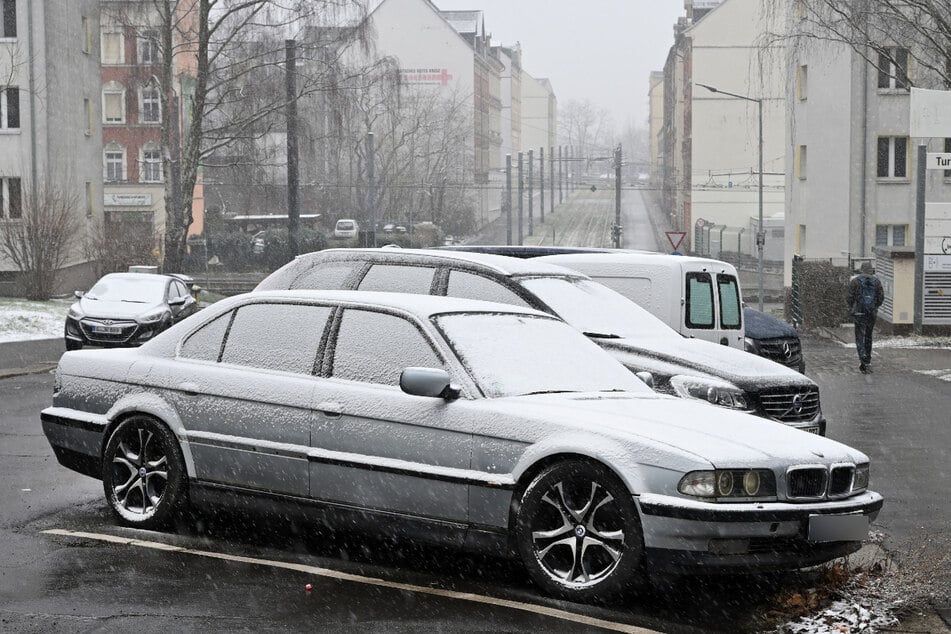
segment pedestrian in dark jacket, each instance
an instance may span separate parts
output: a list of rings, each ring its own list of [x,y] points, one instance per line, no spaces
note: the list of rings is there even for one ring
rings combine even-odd
[[[881,282],[874,274],[874,270],[870,262],[862,262],[859,274],[852,279],[849,286],[848,303],[854,321],[856,349],[860,360],[859,370],[864,373],[872,373],[871,362],[872,338],[878,310],[884,300],[884,292]]]

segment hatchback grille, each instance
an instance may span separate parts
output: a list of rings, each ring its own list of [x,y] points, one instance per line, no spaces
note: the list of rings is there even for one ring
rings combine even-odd
[[[824,496],[826,487],[827,470],[823,468],[801,468],[790,470],[787,474],[787,493],[790,498],[820,498]]]
[[[760,355],[776,362],[792,367],[798,367],[802,357],[801,344],[799,338],[777,338],[775,339],[767,339],[758,341],[759,347]]]
[[[829,487],[829,496],[839,496],[848,494],[851,490],[854,472],[854,467],[850,466],[837,466],[832,469]]]
[[[138,327],[138,323],[128,321],[108,323],[108,324],[101,320],[87,318],[80,322],[83,333],[88,340],[92,342],[105,343],[122,343],[130,340],[135,333]],[[120,332],[116,333],[108,333],[96,332],[94,329],[102,326],[108,326],[114,328],[118,328]]]
[[[781,391],[764,392],[759,395],[760,402],[766,415],[771,418],[786,423],[791,423],[811,421],[819,413],[820,407],[818,387],[804,387],[802,388],[787,388]]]

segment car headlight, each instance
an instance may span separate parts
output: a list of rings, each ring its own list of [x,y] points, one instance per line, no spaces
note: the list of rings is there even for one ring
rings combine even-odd
[[[870,472],[869,463],[865,463],[856,466],[855,468],[852,491],[859,491],[867,489],[869,485]]]
[[[145,314],[137,318],[138,321],[142,323],[148,323],[157,322],[163,319],[166,315],[166,310],[160,309]]]
[[[82,319],[84,315],[80,309],[78,303],[71,305],[68,311],[68,317],[73,319],[78,320]]]
[[[744,391],[728,382],[690,376],[678,375],[670,378],[670,383],[675,393],[682,398],[691,398],[705,401],[717,405],[740,410],[747,410],[751,409]]]
[[[744,337],[744,343],[745,351],[750,352],[755,354],[758,353],[758,347],[755,340],[748,337]]]
[[[776,496],[775,474],[769,469],[717,469],[719,470],[696,471],[690,472],[683,476],[678,485],[678,491],[685,495],[704,498],[721,499],[772,498]]]

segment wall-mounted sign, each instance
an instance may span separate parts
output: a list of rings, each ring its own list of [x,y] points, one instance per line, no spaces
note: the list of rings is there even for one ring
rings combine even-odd
[[[453,79],[453,75],[449,74],[447,69],[421,68],[416,69],[400,69],[400,81],[404,84],[427,85],[440,85],[445,86]]]
[[[121,206],[125,207],[132,206],[152,206],[152,194],[148,193],[136,194],[123,194],[107,193],[103,195],[103,202],[104,206]]]
[[[929,153],[927,155],[926,165],[927,169],[938,169],[951,170],[951,153]]]

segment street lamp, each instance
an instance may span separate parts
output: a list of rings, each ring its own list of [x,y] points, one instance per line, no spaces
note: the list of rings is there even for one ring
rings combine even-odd
[[[758,304],[759,310],[763,312],[764,292],[764,255],[765,235],[763,215],[763,116],[762,112],[763,98],[758,99],[721,90],[715,87],[700,83],[694,84],[700,86],[712,92],[743,100],[758,103],[758,152],[759,174],[758,197],[758,212],[759,224],[755,239],[758,253],[758,289],[759,295]]]

